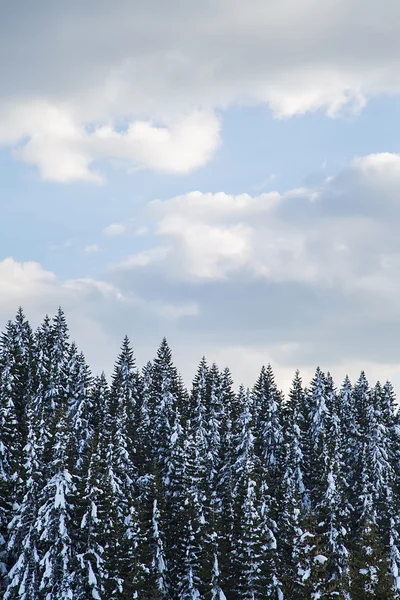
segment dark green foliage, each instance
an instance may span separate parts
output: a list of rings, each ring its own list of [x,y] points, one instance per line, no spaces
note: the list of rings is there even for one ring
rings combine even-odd
[[[5,600],[294,600],[399,600],[400,594],[400,418],[391,384],[370,386],[363,372],[353,387],[347,376],[340,390],[336,390],[331,375],[318,368],[307,391],[297,371],[286,401],[276,385],[272,366],[263,367],[253,388],[234,390],[231,373],[201,360],[189,394],[174,364],[168,342],[164,338],[154,359],[139,373],[128,337],[124,338],[109,385],[104,374],[93,378],[83,355],[69,338],[65,316],[60,308],[54,319],[46,318],[34,334],[20,308],[14,321],[7,323],[0,340],[0,537],[1,597]]]

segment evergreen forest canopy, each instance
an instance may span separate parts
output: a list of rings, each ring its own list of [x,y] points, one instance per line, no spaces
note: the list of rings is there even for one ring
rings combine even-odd
[[[400,429],[393,388],[389,382],[370,386],[363,371],[353,386],[347,377],[337,390],[330,375],[318,369],[306,390],[297,371],[287,398],[278,390],[271,367],[263,367],[253,389],[234,389],[230,371],[201,361],[190,390],[186,389],[173,363],[166,339],[162,341],[154,360],[138,371],[128,337],[124,339],[109,385],[104,375],[93,377],[83,355],[70,340],[65,317],[61,309],[53,320],[47,317],[34,333],[21,309],[1,334],[0,355],[0,519],[1,597],[5,600],[243,600],[364,599],[391,600],[400,597],[400,477]]]

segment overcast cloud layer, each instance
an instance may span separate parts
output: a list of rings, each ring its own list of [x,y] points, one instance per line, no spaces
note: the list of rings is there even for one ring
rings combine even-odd
[[[267,0],[147,1],[20,2],[1,7],[0,13],[0,82],[0,171],[8,175],[8,157],[12,157],[14,184],[24,178],[27,205],[32,191],[32,213],[41,210],[41,195],[53,184],[54,201],[48,204],[49,216],[37,235],[47,239],[55,223],[66,220],[64,239],[54,240],[48,257],[61,253],[57,268],[49,269],[47,260],[37,261],[32,236],[21,236],[21,253],[11,259],[7,247],[0,258],[0,314],[8,319],[22,303],[35,324],[47,312],[64,305],[72,332],[97,370],[110,369],[122,335],[128,331],[142,363],[151,357],[164,333],[170,339],[178,362],[188,380],[203,353],[234,370],[237,380],[250,384],[262,362],[272,361],[285,386],[298,366],[309,376],[318,362],[342,376],[366,366],[373,377],[390,377],[400,385],[397,347],[400,334],[400,240],[400,154],[381,141],[367,152],[350,157],[337,151],[337,168],[331,172],[321,152],[318,176],[304,171],[302,186],[293,190],[279,173],[265,171],[262,184],[248,180],[239,194],[229,193],[231,176],[251,169],[250,159],[235,164],[225,124],[229,111],[245,106],[248,120],[236,124],[244,133],[260,105],[284,126],[307,118],[311,135],[303,134],[302,155],[311,152],[313,115],[348,124],[348,136],[371,102],[387,99],[398,104],[400,88],[400,4],[393,0],[378,4],[368,1]],[[69,213],[88,200],[92,187],[99,190],[99,200],[85,222],[79,222],[82,258],[76,258],[76,226],[61,213],[57,195],[70,184]],[[150,198],[143,171],[175,192]],[[100,213],[111,215],[94,236],[90,225]],[[279,140],[279,127],[266,156],[259,157],[268,165]],[[3,176],[3,220],[11,212]],[[223,173],[224,186],[214,189],[215,172]],[[288,172],[296,166],[296,158],[282,167]],[[249,146],[259,147],[257,129]],[[115,197],[122,199],[114,212]]]

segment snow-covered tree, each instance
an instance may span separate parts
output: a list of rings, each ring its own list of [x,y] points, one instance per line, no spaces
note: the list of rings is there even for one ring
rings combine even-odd
[[[382,390],[379,384],[371,391],[363,372],[356,387],[358,404],[359,442],[360,453],[359,464],[361,469],[359,487],[360,485],[359,501],[356,510],[358,543],[353,550],[352,563],[352,576],[353,582],[352,599],[357,600],[362,597],[391,598],[394,593],[393,579],[389,570],[394,557],[390,549],[390,539],[395,538],[391,529],[391,509],[393,505],[393,472],[390,457],[390,437],[382,412]]]
[[[71,344],[68,355],[68,362],[66,368],[66,387],[65,392],[67,405],[68,419],[71,423],[72,437],[74,448],[74,471],[79,474],[89,459],[89,452],[91,445],[95,427],[98,420],[97,407],[93,402],[91,391],[92,377],[88,366],[82,353],[79,353],[75,344]]]
[[[284,448],[285,469],[282,481],[279,502],[278,530],[279,536],[279,577],[283,584],[285,597],[289,598],[294,597],[300,599],[304,597],[304,567],[308,555],[302,555],[305,549],[304,542],[307,537],[306,524],[307,526],[306,514],[309,508],[308,500],[305,495],[303,468],[302,437],[303,433],[300,427],[302,410],[305,399],[305,395],[298,370],[293,380],[286,409]]]
[[[40,492],[38,500],[39,504],[35,526],[39,536],[40,574],[40,590],[44,600],[72,600],[75,575],[75,559],[72,538],[75,487],[70,470],[68,451],[70,444],[70,432],[66,418],[66,411],[64,406],[60,405],[56,412],[53,439],[50,456],[49,478]]]
[[[105,536],[104,526],[109,516],[108,509],[110,505],[110,497],[105,494],[112,494],[106,461],[106,438],[101,429],[92,436],[91,445],[91,455],[82,496],[81,505],[76,513],[79,529],[76,536],[77,568],[77,575],[75,585],[74,600],[84,600],[91,597],[95,600],[103,600],[107,598],[106,587],[109,577],[108,566],[105,559],[105,549],[109,541]]]
[[[40,596],[39,589],[40,584],[39,567],[40,557],[38,549],[39,537],[36,525],[38,506],[38,495],[42,485],[42,476],[37,454],[38,440],[39,433],[35,427],[35,421],[32,413],[32,409],[28,407],[26,414],[28,429],[27,441],[24,450],[24,467],[26,479],[23,497],[16,510],[13,518],[8,527],[9,531],[8,551],[11,565],[7,578],[4,593],[4,600],[39,600]]]
[[[254,416],[254,424],[255,448],[257,453],[264,465],[269,487],[273,494],[279,487],[282,475],[283,431],[282,422],[283,418],[282,405],[282,394],[276,386],[275,379],[271,365],[269,363],[267,368],[262,367],[260,374],[252,391],[252,396]]]
[[[173,427],[176,422],[176,412],[180,410],[182,405],[184,405],[181,386],[177,371],[172,361],[172,354],[165,337],[158,350],[157,355],[153,362],[151,382],[148,392],[147,401],[149,412],[149,417],[152,424],[152,435],[151,440],[153,457],[163,477],[166,476],[170,445]]]
[[[52,438],[57,416],[62,406],[66,409],[67,369],[68,362],[69,340],[68,329],[63,311],[60,309],[52,321],[47,315],[35,334],[36,376],[36,383],[33,398],[33,410],[41,431],[39,453],[44,471],[50,464],[53,445]]]

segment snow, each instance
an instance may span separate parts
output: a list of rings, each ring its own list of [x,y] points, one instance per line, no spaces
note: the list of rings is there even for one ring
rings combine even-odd
[[[223,390],[221,371],[202,362],[190,399],[181,385],[165,339],[142,381],[126,337],[117,363],[110,391],[106,381],[84,384],[86,363],[69,341],[60,313],[54,324],[49,319],[36,339],[37,383],[27,413],[29,432],[16,448],[24,453],[23,466],[10,468],[16,429],[11,396],[18,381],[18,362],[4,363],[4,350],[0,342],[0,449],[2,485],[9,495],[0,499],[3,511],[0,524],[6,535],[0,542],[15,559],[6,582],[5,600],[30,594],[29,586],[37,575],[38,595],[47,600],[87,600],[82,591],[96,600],[104,600],[104,585],[123,590],[126,565],[138,565],[131,582],[133,587],[150,578],[155,595],[168,596],[167,582],[178,578],[184,600],[200,600],[200,589],[207,589],[213,600],[232,598],[258,598],[258,590],[279,600],[289,597],[285,588],[287,573],[281,565],[281,541],[294,550],[288,565],[294,586],[310,588],[307,595],[314,600],[326,597],[325,580],[327,570],[342,594],[348,584],[353,548],[349,541],[349,531],[356,532],[363,561],[359,579],[372,597],[383,576],[379,542],[390,540],[383,563],[390,566],[394,589],[400,591],[399,517],[397,484],[400,473],[400,428],[388,398],[378,386],[371,389],[363,376],[353,390],[348,380],[343,390],[337,392],[329,375],[319,369],[306,393],[299,377],[289,403],[283,403],[270,367],[262,370],[254,389]],[[226,571],[228,557],[237,571],[240,590],[232,589]],[[229,557],[224,555],[227,534],[232,550]],[[110,560],[115,561],[115,571],[109,575]],[[131,597],[140,599],[140,591],[132,590]],[[353,496],[359,498],[359,507],[352,505]]]

